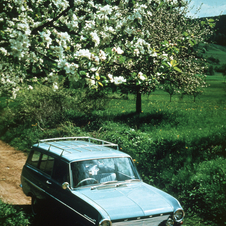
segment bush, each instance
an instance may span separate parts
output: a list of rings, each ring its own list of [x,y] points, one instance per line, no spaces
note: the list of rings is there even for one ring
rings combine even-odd
[[[0,225],[3,226],[22,226],[26,226],[30,224],[28,219],[24,213],[24,212],[19,209],[14,207],[11,205],[3,203],[0,203]]]
[[[186,207],[189,207],[190,211],[201,215],[206,219],[213,220],[220,225],[226,225],[226,218],[225,213],[226,209],[225,205],[226,199],[226,175],[225,177],[226,169],[226,159],[220,158],[216,158],[218,159],[208,161],[204,161],[198,164],[194,164],[194,168],[192,169],[187,167],[183,169],[181,169],[177,176],[173,176],[173,186],[180,187],[179,191],[180,190],[184,191],[181,195],[181,199],[183,199]]]
[[[226,159],[219,158],[219,159],[209,161],[205,161],[196,166],[196,174],[191,178],[191,182],[196,189],[194,189],[190,192],[190,196],[199,197],[200,202],[199,205],[202,209],[202,214],[205,214],[206,216],[210,216],[220,223],[221,226],[225,222],[226,224],[226,217],[224,213],[226,212],[226,205],[225,207],[226,199]]]
[[[66,108],[71,107],[71,103],[73,100],[70,95],[62,90],[55,91],[47,86],[36,85],[38,86],[34,86],[34,89],[19,94],[16,100],[16,106],[13,110],[15,115],[16,121],[24,123],[29,122],[33,124],[39,123],[38,124],[43,127],[49,126],[53,126],[58,123],[62,121],[64,117],[63,113]]]
[[[67,120],[66,116],[69,109],[75,113],[82,112],[90,112],[94,110],[103,109],[107,104],[108,100],[105,98],[103,93],[99,93],[94,90],[79,90],[62,89],[55,91],[53,89],[43,85],[36,85],[33,90],[29,90],[25,91],[19,93],[16,100],[14,102],[10,107],[6,108],[5,112],[3,113],[4,117],[1,124],[10,127],[14,127],[20,124],[28,124],[32,125],[38,124],[38,126],[46,128],[47,127],[54,127],[62,122]]]
[[[207,62],[217,64],[221,63],[220,62],[220,60],[219,59],[212,56],[211,56],[207,58]]]
[[[218,72],[220,72],[224,74],[222,75],[226,75],[226,64],[222,64],[221,66],[215,67],[215,71]]]
[[[10,105],[1,110],[0,127],[0,135],[2,139],[21,150],[27,151],[30,146],[41,138],[63,136],[70,134],[76,134],[72,130],[68,131],[67,122],[73,124],[74,130],[78,132],[77,124],[81,127],[85,125],[88,128],[94,128],[99,125],[94,118],[92,123],[87,115],[87,112],[104,108],[109,100],[105,99],[103,93],[99,93],[94,90],[83,90],[61,89],[56,91],[46,86],[40,85],[36,85],[33,90],[26,90],[19,93],[16,100],[10,102]],[[83,117],[86,121],[79,120]],[[69,128],[72,128],[71,124]],[[84,125],[82,125],[83,121]]]

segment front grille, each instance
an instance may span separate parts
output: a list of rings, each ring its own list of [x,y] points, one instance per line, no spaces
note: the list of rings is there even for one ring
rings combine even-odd
[[[131,220],[127,220],[119,222],[112,223],[112,226],[128,226],[126,225],[131,226],[161,226],[166,224],[162,223],[168,219],[170,215],[164,215],[162,216],[157,216],[150,218],[141,219]]]

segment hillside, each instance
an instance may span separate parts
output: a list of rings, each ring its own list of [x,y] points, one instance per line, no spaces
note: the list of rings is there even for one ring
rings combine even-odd
[[[215,31],[213,35],[210,40],[211,41],[219,45],[223,45],[226,46],[226,15],[223,15],[215,17],[210,17],[216,21]],[[209,17],[208,19],[210,19]]]
[[[219,60],[219,64],[226,64],[226,46],[219,45],[217,44],[210,43],[206,44],[201,44],[199,45],[199,49],[202,49],[204,53],[203,54],[203,55],[205,58],[212,57]]]

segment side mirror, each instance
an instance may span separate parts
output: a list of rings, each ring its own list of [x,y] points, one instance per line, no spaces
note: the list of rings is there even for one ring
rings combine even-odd
[[[66,190],[67,189],[71,190],[68,182],[64,182],[62,185],[62,189]]]

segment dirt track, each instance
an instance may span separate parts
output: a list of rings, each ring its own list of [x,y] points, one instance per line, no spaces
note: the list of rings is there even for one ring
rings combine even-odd
[[[30,204],[30,198],[25,196],[23,193],[22,188],[18,185],[20,185],[20,177],[22,168],[27,158],[24,153],[20,152],[21,151],[16,150],[7,144],[2,141],[0,141],[0,199],[4,202],[16,205],[25,205]]]

